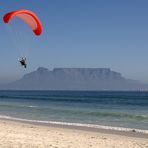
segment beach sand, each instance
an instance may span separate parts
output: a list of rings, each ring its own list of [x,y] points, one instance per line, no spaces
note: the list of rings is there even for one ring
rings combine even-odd
[[[121,135],[115,134],[108,134],[100,132],[96,132],[84,130],[82,130],[71,128],[64,128],[49,126],[38,125],[20,122],[14,121],[4,120],[0,120],[0,148],[148,148],[148,138],[146,137],[144,138],[127,136],[120,134]]]

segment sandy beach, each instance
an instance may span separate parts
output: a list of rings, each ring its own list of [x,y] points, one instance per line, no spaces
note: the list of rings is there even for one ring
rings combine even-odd
[[[123,135],[113,134],[106,134],[101,132],[97,132],[81,130],[75,129],[55,127],[49,126],[37,125],[28,123],[24,123],[15,121],[4,120],[0,120],[0,148],[53,148],[120,148],[148,148],[148,143],[147,136],[144,138],[127,136]]]

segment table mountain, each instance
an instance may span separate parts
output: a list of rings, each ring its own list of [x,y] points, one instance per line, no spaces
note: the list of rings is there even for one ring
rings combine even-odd
[[[113,71],[108,68],[56,68],[51,71],[46,68],[40,66],[37,70],[32,72],[25,75],[19,80],[16,81],[12,83],[10,83],[2,87],[1,89],[20,90],[132,90],[147,89],[148,85],[145,85],[137,81],[127,79],[123,77],[120,73]]]

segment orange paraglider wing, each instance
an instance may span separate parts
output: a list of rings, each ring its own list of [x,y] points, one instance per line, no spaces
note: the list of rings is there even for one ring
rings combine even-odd
[[[35,13],[29,10],[21,9],[23,10],[18,10],[7,13],[4,15],[3,20],[5,23],[9,23],[9,22],[12,18],[16,16],[20,18],[21,19],[30,26],[35,34],[35,35],[39,36],[42,32],[42,25],[39,19]]]

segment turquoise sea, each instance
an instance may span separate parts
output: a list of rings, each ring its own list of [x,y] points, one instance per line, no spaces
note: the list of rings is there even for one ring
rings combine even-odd
[[[95,127],[112,128],[125,130],[128,129],[138,129],[143,131],[147,133],[148,131],[148,92],[132,92],[98,91],[0,91],[0,118],[26,121],[30,121],[46,123],[65,124],[86,126]]]

